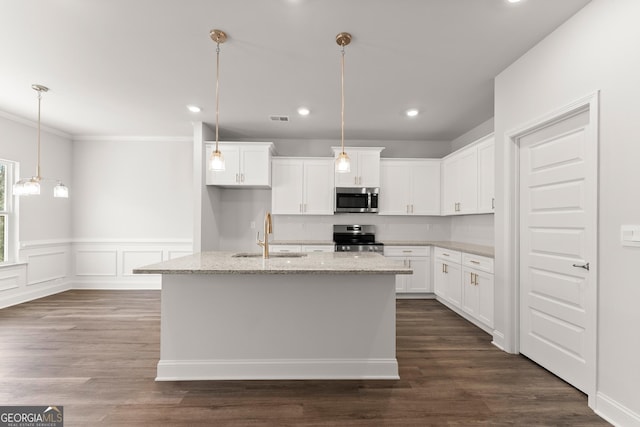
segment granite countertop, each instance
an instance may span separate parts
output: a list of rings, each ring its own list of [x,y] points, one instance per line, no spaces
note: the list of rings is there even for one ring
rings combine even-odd
[[[204,252],[138,268],[133,270],[133,274],[366,274],[412,274],[413,270],[399,261],[395,261],[378,254],[370,253],[359,253],[337,252],[321,253],[317,252],[304,254],[300,257],[288,257],[283,254],[272,254],[272,258],[266,259],[260,257],[232,257],[237,252]]]
[[[491,246],[487,246],[451,241],[393,241],[383,240],[382,243],[387,246],[434,246],[444,248],[446,249],[459,251],[471,254],[494,258],[494,248]]]

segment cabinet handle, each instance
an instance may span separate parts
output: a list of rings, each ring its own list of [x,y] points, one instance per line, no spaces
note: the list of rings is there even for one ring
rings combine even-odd
[[[442,273],[445,273],[445,265],[443,262],[442,267]]]
[[[492,209],[495,209],[495,198],[492,198]]]
[[[406,212],[408,215],[409,211],[409,205],[406,205]]]
[[[239,183],[239,175],[237,172],[235,178],[236,183]]]
[[[470,261],[471,263],[478,264],[479,266],[480,262],[479,261],[471,260]]]
[[[354,185],[357,185],[358,184],[357,179],[358,178],[354,176]]]
[[[408,260],[408,266],[411,267],[411,260]]]
[[[476,284],[474,282],[474,273],[470,273],[470,284],[472,285]]]
[[[307,203],[303,204],[303,212],[307,212],[307,204],[305,204]]]
[[[406,253],[411,253],[414,251],[410,250],[404,250],[401,252]]]
[[[448,274],[448,265],[446,264],[444,264],[445,270],[444,272]]]
[[[477,287],[478,283],[478,275],[474,273],[474,283]]]
[[[443,256],[445,256],[449,257],[450,255],[447,253],[442,253]]]
[[[415,205],[411,204],[411,213],[414,213],[414,206]]]

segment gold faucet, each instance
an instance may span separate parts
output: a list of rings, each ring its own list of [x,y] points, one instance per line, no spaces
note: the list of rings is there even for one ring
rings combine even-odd
[[[257,244],[263,248],[263,258],[268,260],[269,256],[269,248],[268,235],[272,233],[272,223],[271,214],[267,211],[264,221],[264,241],[259,240],[259,231],[257,234]]]

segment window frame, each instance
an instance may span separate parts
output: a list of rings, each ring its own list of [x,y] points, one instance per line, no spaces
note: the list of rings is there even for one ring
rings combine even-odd
[[[4,233],[4,250],[3,259],[0,263],[0,265],[12,264],[17,262],[18,222],[18,217],[17,212],[18,202],[13,194],[13,184],[19,172],[19,164],[16,162],[0,158],[0,164],[5,167],[5,199],[4,210],[0,205],[0,216],[5,216]]]

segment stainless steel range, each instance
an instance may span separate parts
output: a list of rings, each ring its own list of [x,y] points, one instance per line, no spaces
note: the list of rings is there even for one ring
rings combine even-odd
[[[333,230],[333,239],[335,243],[335,252],[366,252],[383,253],[384,247],[383,243],[375,242],[375,226],[371,225],[334,225]]]

